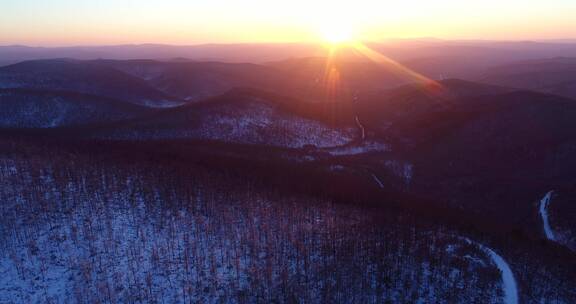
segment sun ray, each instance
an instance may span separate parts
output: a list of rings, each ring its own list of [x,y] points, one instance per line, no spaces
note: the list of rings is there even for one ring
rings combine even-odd
[[[354,42],[352,45],[357,51],[369,59],[378,64],[384,67],[402,77],[417,83],[423,84],[432,88],[440,88],[442,84],[417,72],[395,61],[379,52],[372,49],[361,42]]]

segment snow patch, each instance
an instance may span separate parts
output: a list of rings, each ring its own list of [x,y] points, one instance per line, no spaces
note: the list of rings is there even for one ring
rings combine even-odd
[[[344,171],[346,168],[344,166],[340,165],[332,165],[328,167],[329,170],[335,172],[340,171]]]
[[[360,144],[352,146],[353,145],[340,147],[330,148],[326,149],[326,152],[333,156],[343,156],[350,155],[348,156],[377,152],[387,152],[391,150],[386,144],[378,142],[372,141],[365,141]]]
[[[348,144],[353,138],[353,131],[349,129],[334,129],[320,122],[285,113],[279,110],[274,106],[261,102],[256,99],[241,106],[224,105],[203,110],[196,118],[177,118],[183,120],[173,124],[163,121],[160,126],[156,128],[146,126],[135,129],[117,130],[103,136],[109,139],[134,139],[138,140],[157,139],[192,139],[215,140],[234,143],[266,145],[294,148],[301,148],[308,145],[312,145],[321,148],[337,146]]]
[[[388,160],[385,162],[385,166],[395,175],[401,178],[404,182],[407,187],[412,183],[413,175],[413,164],[406,162],[399,161],[395,160]]]

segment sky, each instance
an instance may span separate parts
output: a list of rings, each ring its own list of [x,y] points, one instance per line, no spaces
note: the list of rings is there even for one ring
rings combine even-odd
[[[267,0],[87,0],[0,0],[0,45],[17,44],[42,46],[95,45],[146,43],[159,43],[184,45],[210,43],[267,42],[316,42],[328,31],[345,31],[353,33],[355,39],[366,41],[376,41],[388,39],[430,37],[448,39],[485,39],[505,40],[576,39],[576,0],[484,0],[480,1],[464,0],[381,0],[377,1],[357,0],[352,1],[298,0],[285,1]]]

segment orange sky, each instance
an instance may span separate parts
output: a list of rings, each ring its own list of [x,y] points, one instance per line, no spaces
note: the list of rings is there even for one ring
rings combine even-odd
[[[0,18],[0,44],[55,45],[81,45],[139,43],[157,43],[180,44],[248,42],[303,42],[317,41],[326,28],[337,27],[354,33],[355,38],[361,40],[376,40],[392,38],[433,37],[452,39],[505,39],[510,40],[576,38],[576,0],[511,0],[457,1],[453,0],[353,1],[313,1],[295,0],[291,1],[221,0],[202,1],[186,0],[167,0],[161,1],[141,0],[5,0],[1,3]]]

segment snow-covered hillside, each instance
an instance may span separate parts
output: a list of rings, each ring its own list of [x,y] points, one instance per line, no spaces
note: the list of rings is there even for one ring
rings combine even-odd
[[[355,133],[353,128],[344,129],[331,127],[321,122],[296,115],[262,99],[250,97],[239,97],[228,102],[216,102],[179,108],[149,120],[104,132],[97,133],[96,137],[111,139],[149,140],[170,139],[198,139],[247,144],[256,144],[296,148],[300,148],[306,145],[313,145],[319,147],[331,147],[344,145],[354,139]]]
[[[18,89],[0,89],[0,128],[53,128],[87,124],[104,123],[129,119],[148,113],[149,109],[120,101],[94,96],[74,93]]]
[[[56,302],[118,302],[204,302],[355,303],[500,303],[500,275],[485,254],[475,247],[453,249],[450,240],[445,239],[431,227],[424,229],[405,217],[389,214],[382,219],[359,208],[332,204],[327,201],[304,196],[280,198],[270,190],[260,190],[248,181],[232,180],[228,177],[202,173],[196,168],[193,175],[178,177],[173,169],[157,169],[86,166],[77,161],[69,167],[65,162],[28,160],[13,158],[0,160],[0,174],[5,187],[0,188],[0,210],[3,220],[0,224],[0,302],[33,303]]]

